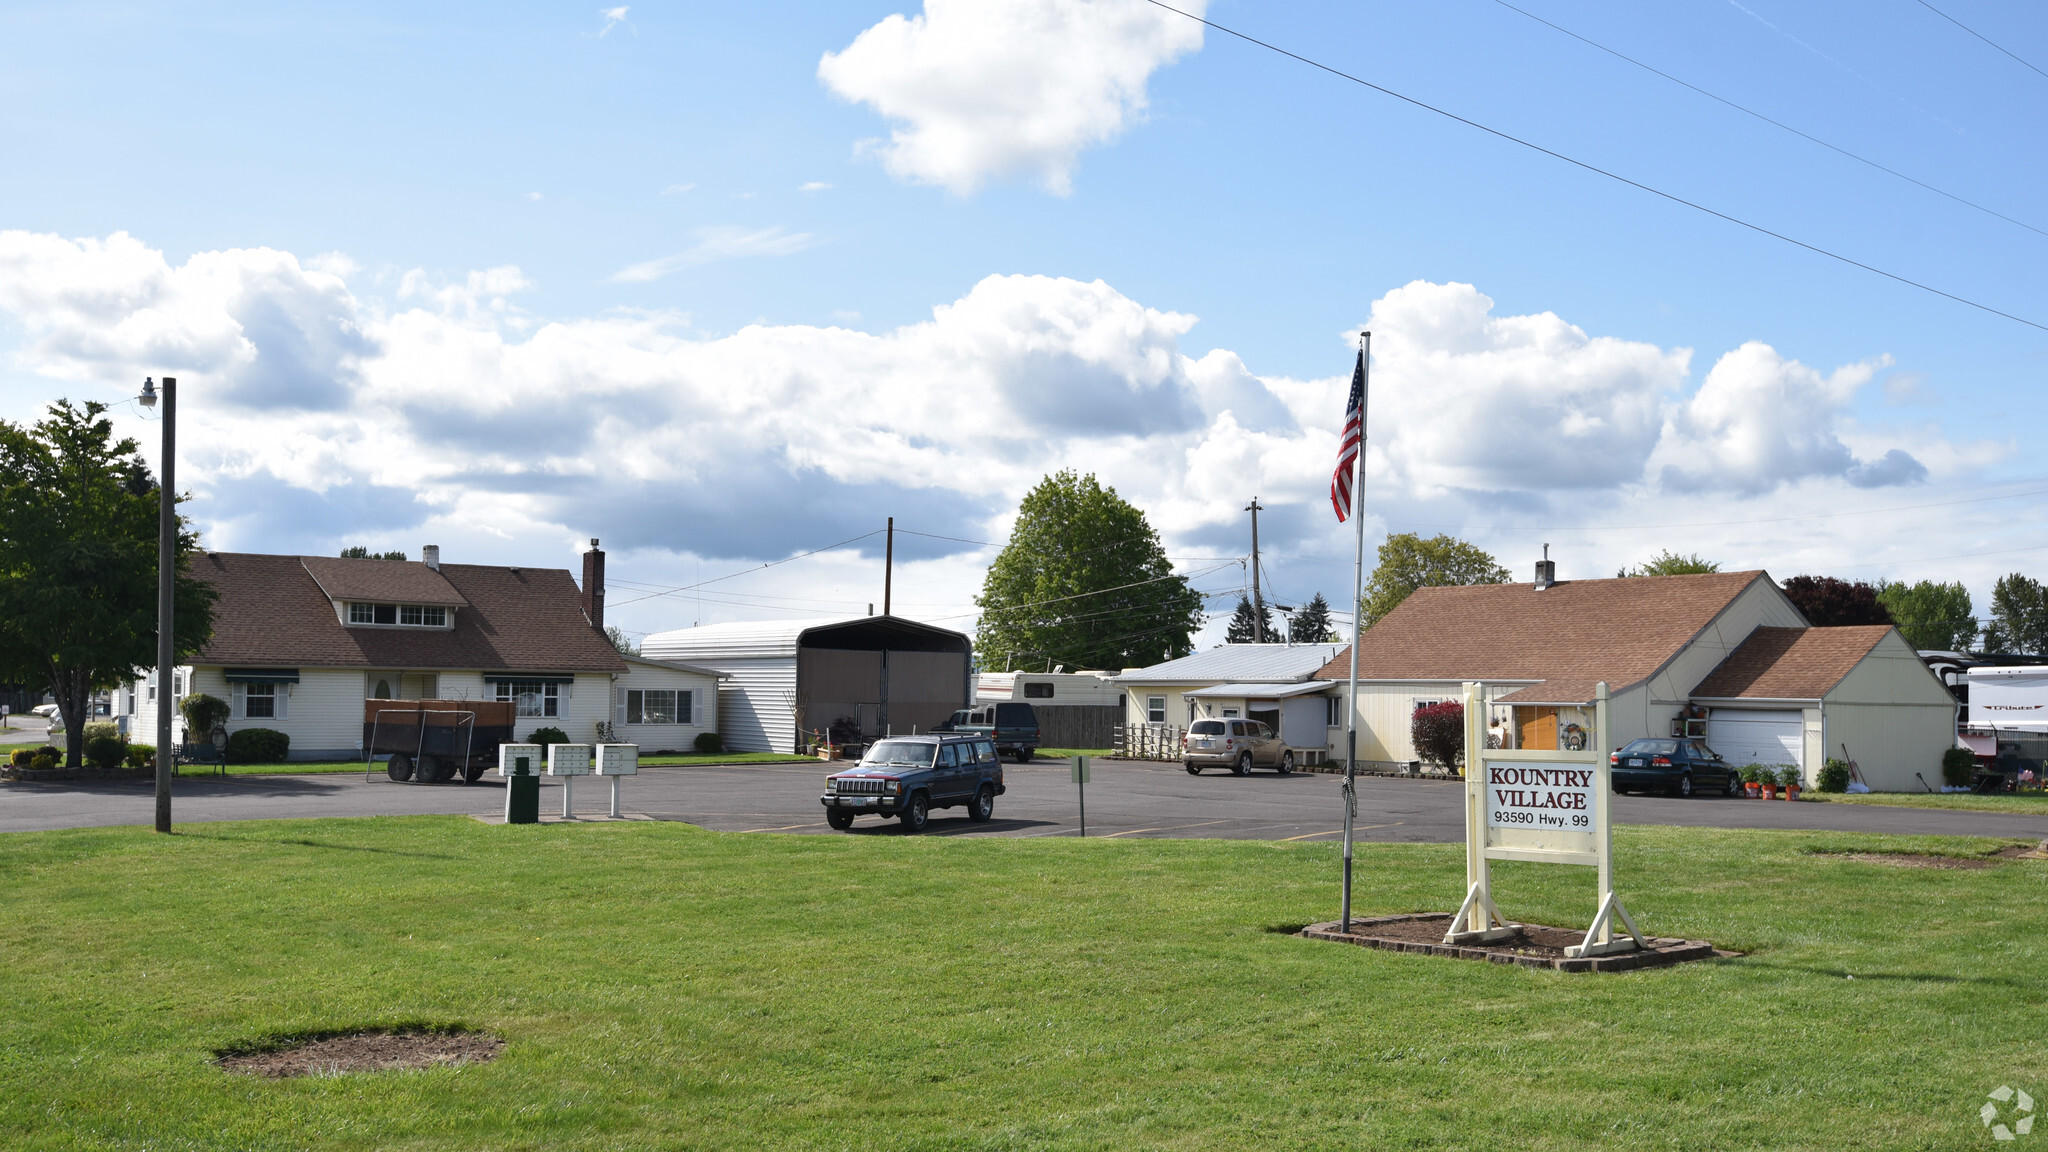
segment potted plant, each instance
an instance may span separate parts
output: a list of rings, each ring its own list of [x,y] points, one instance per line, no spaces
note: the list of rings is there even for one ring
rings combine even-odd
[[[1762,768],[1760,764],[1751,763],[1739,768],[1739,776],[1743,782],[1744,794],[1747,798],[1754,799],[1758,798],[1761,790],[1759,781]]]
[[[1795,766],[1786,765],[1780,768],[1778,775],[1783,792],[1783,800],[1798,800],[1801,787],[1801,770]]]

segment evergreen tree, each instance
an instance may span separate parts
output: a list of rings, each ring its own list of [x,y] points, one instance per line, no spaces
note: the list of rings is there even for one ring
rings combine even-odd
[[[382,552],[375,552],[365,546],[359,545],[344,547],[339,554],[341,558],[360,558],[402,561],[407,559],[406,553],[401,550],[394,550]]]
[[[1226,630],[1225,643],[1236,644],[1258,643],[1260,617],[1264,617],[1263,622],[1268,643],[1277,640],[1270,609],[1262,603],[1255,609],[1250,600],[1242,595]]]
[[[1428,586],[1453,586],[1506,583],[1510,574],[1491,555],[1469,543],[1444,534],[1426,539],[1410,532],[1390,535],[1378,550],[1378,564],[1368,580],[1360,606],[1361,622],[1367,626],[1390,613],[1416,588]]]
[[[1318,592],[1305,604],[1293,613],[1289,621],[1289,641],[1296,643],[1314,643],[1337,642],[1338,638],[1331,625],[1328,605],[1324,597]]]
[[[1154,664],[1192,652],[1192,635],[1204,622],[1202,599],[1171,567],[1158,536],[1141,511],[1089,476],[1066,471],[1047,477],[1024,498],[1008,544],[991,565],[975,603],[982,609],[975,642],[978,655],[991,669],[1038,668],[1058,663],[1071,668],[1117,669]]]

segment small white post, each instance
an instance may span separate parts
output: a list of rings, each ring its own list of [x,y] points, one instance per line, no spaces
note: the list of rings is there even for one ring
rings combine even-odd
[[[561,817],[566,820],[571,818],[573,809],[572,797],[574,776],[564,775],[563,780],[563,799]]]
[[[611,791],[610,817],[614,819],[621,819],[621,777],[615,775],[610,777]]]

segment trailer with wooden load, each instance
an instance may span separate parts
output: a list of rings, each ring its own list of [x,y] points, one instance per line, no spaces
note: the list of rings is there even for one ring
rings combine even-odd
[[[414,700],[366,699],[363,742],[366,779],[381,756],[390,780],[434,783],[456,779],[472,784],[497,762],[499,744],[513,743],[514,701],[418,699]]]

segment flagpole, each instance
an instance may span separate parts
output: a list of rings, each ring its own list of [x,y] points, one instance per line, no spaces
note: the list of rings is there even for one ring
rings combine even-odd
[[[1343,848],[1343,883],[1340,932],[1349,933],[1351,919],[1355,816],[1357,807],[1356,782],[1357,691],[1364,545],[1364,521],[1362,510],[1367,458],[1367,401],[1369,397],[1370,331],[1361,332],[1360,354],[1361,358],[1360,441],[1351,500],[1351,511],[1355,527],[1354,589],[1352,599],[1353,635],[1351,639],[1348,694],[1346,769],[1342,791],[1344,805]]]

